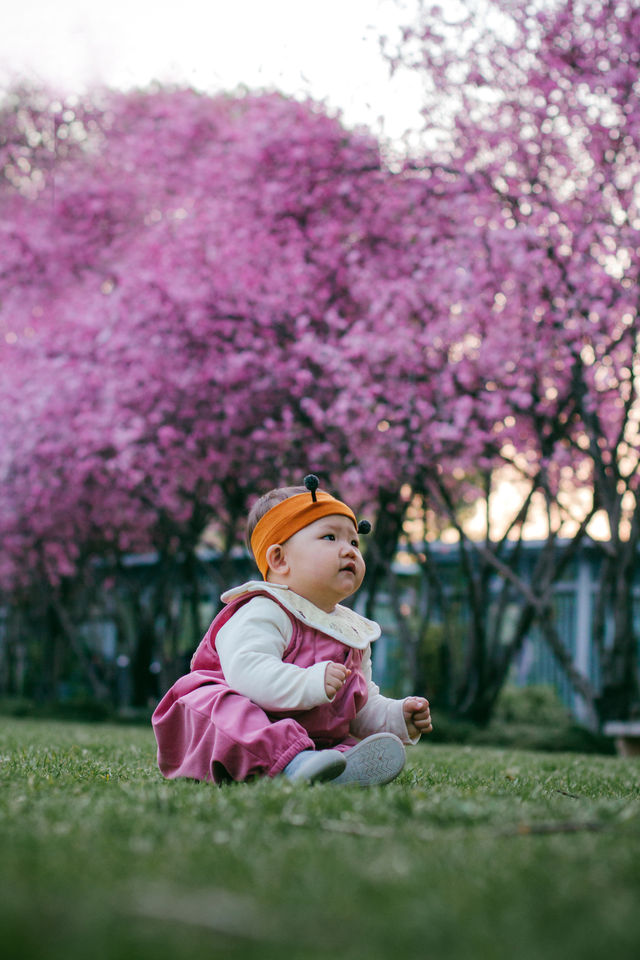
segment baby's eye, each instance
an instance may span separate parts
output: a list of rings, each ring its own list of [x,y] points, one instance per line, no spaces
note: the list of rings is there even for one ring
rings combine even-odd
[[[333,541],[335,541],[335,535],[331,533],[326,533],[328,534],[323,535],[322,539],[327,539]]]
[[[359,549],[359,541],[355,539],[351,541],[351,545],[358,549]]]

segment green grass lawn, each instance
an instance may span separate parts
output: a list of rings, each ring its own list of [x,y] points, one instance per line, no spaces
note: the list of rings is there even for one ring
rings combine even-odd
[[[640,956],[640,760],[424,744],[409,750],[407,768],[395,783],[379,788],[292,785],[281,779],[226,786],[164,781],[155,768],[155,744],[149,728],[0,719],[0,921],[2,953],[8,960],[55,960],[248,958],[302,960],[330,957],[364,960],[399,958],[556,960],[620,960]]]

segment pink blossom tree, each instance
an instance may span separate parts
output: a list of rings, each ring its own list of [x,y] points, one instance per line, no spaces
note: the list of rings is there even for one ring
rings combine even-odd
[[[599,717],[627,717],[638,704],[636,639],[633,628],[632,572],[638,545],[638,311],[638,124],[637,51],[638,12],[634,4],[601,2],[526,4],[505,1],[487,4],[476,18],[470,6],[458,22],[447,20],[439,7],[423,8],[422,22],[407,31],[394,61],[425,72],[429,94],[424,113],[431,150],[416,167],[422,177],[439,178],[463,211],[448,278],[450,313],[435,311],[444,328],[430,327],[430,337],[447,347],[447,371],[438,381],[439,396],[450,410],[442,429],[430,432],[431,441],[464,424],[470,458],[457,454],[457,471],[471,479],[483,476],[487,504],[491,493],[492,452],[514,465],[528,482],[521,505],[504,529],[512,534],[528,516],[534,491],[542,493],[548,514],[547,543],[538,572],[525,583],[504,561],[504,539],[474,543],[465,533],[450,470],[426,472],[413,488],[447,513],[460,534],[473,617],[459,705],[463,712],[486,719],[512,656],[532,622],[536,620],[576,688]],[[599,703],[592,682],[576,670],[553,622],[549,590],[600,509],[609,526],[595,625],[604,688]],[[486,603],[486,579],[492,570],[518,590],[522,600],[520,623],[511,643],[491,644],[479,606]],[[574,531],[568,550],[558,548],[557,539],[566,518],[572,518]],[[604,610],[613,611],[615,624],[613,643],[604,644]],[[590,503],[579,512],[575,492],[592,491]],[[407,434],[407,421],[400,418],[399,437]]]
[[[297,104],[280,97],[205,98],[188,91],[158,91],[145,94],[109,95],[81,113],[64,104],[52,107],[72,131],[78,147],[58,152],[55,139],[43,162],[15,137],[23,165],[42,171],[26,185],[7,176],[2,193],[8,256],[3,276],[4,370],[2,414],[7,434],[2,529],[6,550],[2,571],[5,588],[27,590],[42,579],[48,584],[47,611],[52,605],[68,639],[73,632],[69,609],[85,616],[94,557],[117,570],[125,554],[154,549],[161,560],[152,601],[139,612],[135,649],[142,676],[158,640],[153,631],[161,613],[166,623],[177,566],[195,568],[195,547],[208,529],[227,554],[236,540],[251,497],[268,485],[295,480],[312,468],[329,480],[348,457],[350,441],[343,424],[324,415],[342,386],[345,356],[341,341],[363,309],[356,282],[363,270],[353,246],[364,236],[372,246],[384,235],[384,211],[372,198],[388,176],[371,135],[348,131],[312,104]],[[31,262],[43,268],[24,270],[27,249]],[[198,608],[193,575],[191,597]]]

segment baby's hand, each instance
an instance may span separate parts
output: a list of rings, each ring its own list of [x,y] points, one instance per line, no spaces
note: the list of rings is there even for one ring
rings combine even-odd
[[[325,691],[328,698],[332,699],[342,687],[352,671],[348,669],[342,664],[333,662],[329,662],[326,668],[324,681]]]
[[[426,699],[419,697],[408,697],[403,704],[403,713],[409,737],[413,739],[423,733],[428,733],[432,731],[432,725],[430,713],[429,703]]]

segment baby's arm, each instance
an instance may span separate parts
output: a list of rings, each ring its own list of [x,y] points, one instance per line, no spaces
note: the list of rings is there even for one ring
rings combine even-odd
[[[403,712],[403,701],[389,698],[382,695],[378,687],[372,680],[372,676],[370,650],[367,650],[363,658],[361,669],[367,682],[368,698],[366,702],[350,725],[350,730],[353,735],[361,739],[377,732],[389,732],[393,733],[406,743],[412,739],[409,735]]]
[[[230,687],[267,710],[305,710],[329,701],[332,697],[326,690],[325,679],[329,662],[323,661],[306,668],[283,662],[282,658],[291,640],[292,628],[290,619],[278,604],[266,597],[256,597],[240,608],[217,633],[216,646],[225,678]]]
[[[355,736],[362,738],[373,733],[385,731],[393,733],[406,743],[418,741],[422,732],[429,732],[430,720],[426,723],[421,711],[426,710],[428,714],[428,702],[422,698],[395,699],[384,697],[372,679],[370,650],[363,655],[362,670],[368,685],[368,700],[351,724],[351,731]],[[407,707],[407,703],[416,705]],[[413,722],[414,717],[417,722]]]

